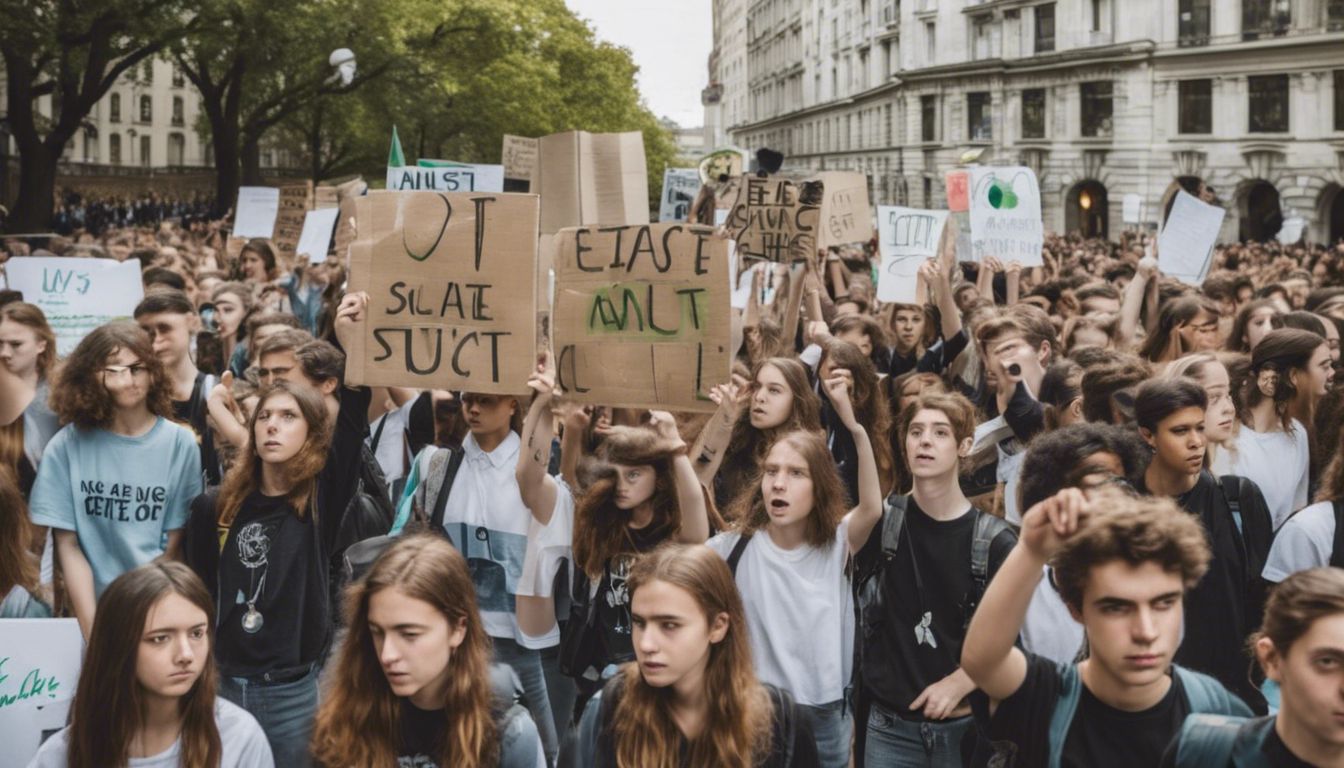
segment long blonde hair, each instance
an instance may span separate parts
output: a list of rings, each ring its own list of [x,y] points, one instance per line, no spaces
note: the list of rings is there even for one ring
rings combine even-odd
[[[346,596],[347,633],[341,644],[324,700],[316,719],[310,750],[319,763],[330,768],[380,768],[396,766],[400,704],[388,683],[368,626],[369,603],[375,593],[392,588],[435,607],[454,625],[465,622],[466,631],[463,643],[452,652],[440,754],[434,756],[438,765],[459,768],[480,768],[498,763],[499,740],[491,709],[489,674],[490,647],[478,609],[474,586],[466,561],[450,542],[432,533],[402,537],[380,555],[365,578],[349,587]]]
[[[670,545],[660,548],[636,561],[626,581],[631,596],[648,583],[660,581],[683,589],[696,600],[711,625],[718,615],[727,615],[729,629],[721,641],[711,645],[703,678],[708,709],[704,730],[690,742],[685,763],[679,754],[682,737],[671,711],[672,687],[656,688],[645,683],[636,662],[623,667],[624,691],[613,715],[613,744],[618,768],[677,768],[681,765],[750,767],[769,747],[773,709],[769,694],[758,680],[752,661],[743,604],[733,577],[723,558],[704,545]]]

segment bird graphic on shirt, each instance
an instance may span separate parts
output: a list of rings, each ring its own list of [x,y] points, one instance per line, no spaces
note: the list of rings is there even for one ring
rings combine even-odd
[[[925,612],[922,617],[920,622],[914,629],[917,640],[917,644],[923,644],[927,643],[931,648],[938,648],[931,625],[932,617],[931,612]]]

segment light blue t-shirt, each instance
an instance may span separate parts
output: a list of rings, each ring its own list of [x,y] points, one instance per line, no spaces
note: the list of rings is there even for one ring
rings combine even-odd
[[[35,524],[76,532],[82,550],[92,569],[96,597],[118,576],[163,554],[167,533],[185,526],[191,500],[202,492],[199,448],[190,429],[160,417],[149,431],[138,437],[125,437],[102,429],[82,430],[71,424],[61,429],[46,447],[30,500],[31,517]]]

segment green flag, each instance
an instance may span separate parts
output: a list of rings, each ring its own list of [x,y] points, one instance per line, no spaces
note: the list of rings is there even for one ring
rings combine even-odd
[[[393,128],[388,160],[387,164],[389,168],[394,167],[402,167],[406,165],[403,152],[395,124]]]

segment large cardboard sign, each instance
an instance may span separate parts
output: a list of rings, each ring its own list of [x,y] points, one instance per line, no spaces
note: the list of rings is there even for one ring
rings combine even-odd
[[[1201,285],[1209,270],[1216,241],[1226,212],[1221,208],[1207,204],[1182,190],[1178,190],[1176,198],[1158,239],[1158,251],[1159,267],[1162,273],[1192,285]]]
[[[701,186],[699,171],[694,168],[666,168],[664,174],[659,216],[659,221],[686,221],[690,213],[690,207],[694,202]]]
[[[41,257],[15,257],[6,264],[8,287],[23,293],[24,300],[41,308],[56,336],[58,355],[63,357],[71,352],[90,331],[112,320],[132,318],[135,308],[144,296],[139,262],[133,259],[123,262],[107,259]]]
[[[65,727],[69,708],[77,689],[83,650],[83,640],[76,619],[0,619],[0,748],[3,752],[0,764],[22,766],[29,762],[45,740]]]
[[[506,184],[513,183],[521,185],[521,189],[507,191],[530,192],[529,186],[537,161],[539,150],[539,139],[504,134],[503,139],[502,162]]]
[[[976,261],[983,262],[987,256],[995,257],[1005,264],[1015,261],[1024,266],[1042,266],[1044,231],[1037,178],[1031,168],[1020,167],[975,167],[970,169],[969,203],[972,250]]]
[[[273,245],[282,264],[290,264],[295,254],[303,229],[306,213],[312,208],[313,194],[313,185],[310,180],[302,184],[283,186],[279,188],[278,209],[272,236]]]
[[[940,240],[949,215],[948,211],[914,209],[896,206],[878,206],[880,263],[877,298],[884,303],[920,304],[917,288],[919,267],[929,258],[937,257]]]
[[[638,132],[596,134],[583,131],[575,131],[546,136],[539,140],[539,157],[530,184],[530,191],[541,195],[541,233],[553,234],[562,228],[597,224],[608,225],[643,224],[649,221],[647,168],[642,135]]]
[[[468,192],[503,192],[504,176],[504,166],[498,165],[450,164],[452,165],[388,167],[386,174],[386,189],[391,190],[407,191]]]
[[[236,237],[253,238],[268,238],[272,237],[278,212],[280,189],[273,187],[240,187],[234,211],[235,215],[232,235]]]
[[[538,201],[536,195],[475,193],[375,192],[355,199],[357,239],[351,246],[349,290],[369,292],[368,318],[357,341],[347,351],[346,380],[354,384],[449,389],[483,393],[509,394],[521,392],[534,366],[536,323],[536,264]]]
[[[867,242],[872,238],[873,226],[872,213],[869,200],[867,177],[863,173],[848,171],[822,172],[814,179],[823,183],[823,201],[821,207],[817,248],[854,243]]]
[[[730,320],[727,240],[714,236],[713,227],[672,223],[633,226],[572,228],[560,231],[555,238],[555,305],[552,315],[558,384],[576,402],[629,407],[654,407],[679,410],[712,411],[716,407],[707,395],[711,387],[728,379],[730,370]]]
[[[815,254],[820,207],[823,196],[822,184],[817,181],[798,182],[779,176],[761,177],[750,175],[742,178],[736,200],[725,222],[741,257],[788,263],[807,260]]]

